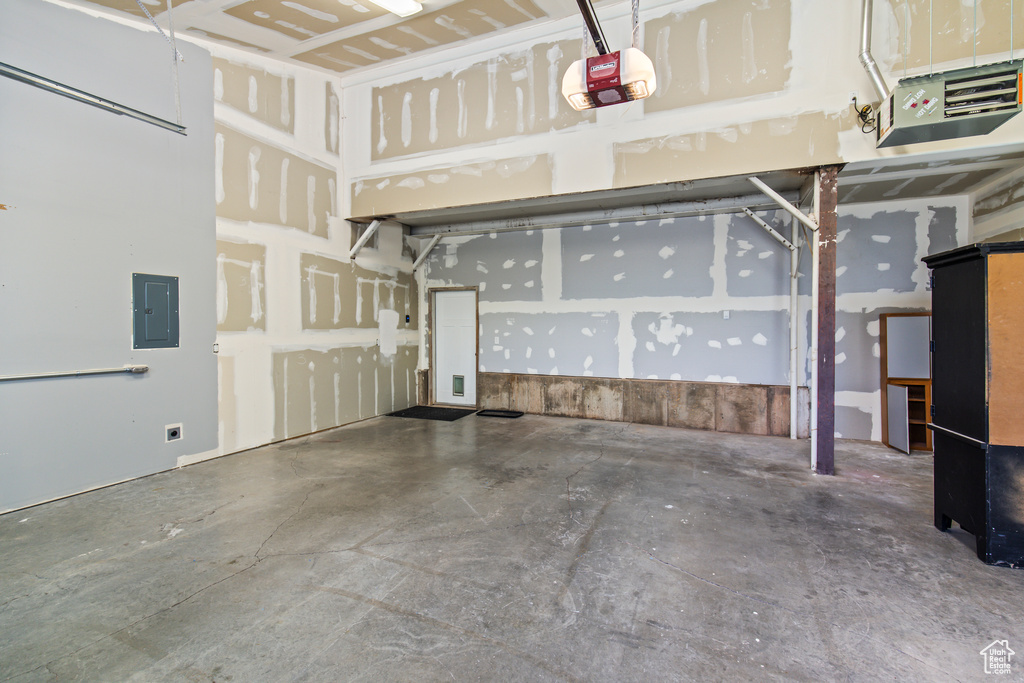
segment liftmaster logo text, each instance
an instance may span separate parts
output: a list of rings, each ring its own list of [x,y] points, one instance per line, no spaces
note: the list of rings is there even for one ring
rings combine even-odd
[[[984,658],[984,672],[987,674],[996,674],[998,675],[1011,673],[1011,666],[1010,661],[1015,652],[1010,649],[1007,640],[995,640],[979,652]]]

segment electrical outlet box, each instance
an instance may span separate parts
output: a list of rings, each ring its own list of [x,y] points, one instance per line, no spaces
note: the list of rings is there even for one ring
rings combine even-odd
[[[165,435],[166,433],[165,441],[168,442],[179,440],[181,439],[183,435],[181,423],[166,425],[165,428]]]

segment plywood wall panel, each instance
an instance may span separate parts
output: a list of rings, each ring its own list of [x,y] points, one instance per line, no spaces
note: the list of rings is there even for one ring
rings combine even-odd
[[[1024,335],[1024,306],[1020,305],[1024,292],[1024,253],[993,254],[988,257],[988,294],[989,356],[989,442],[996,445],[1024,446],[1024,363],[1022,359]]]

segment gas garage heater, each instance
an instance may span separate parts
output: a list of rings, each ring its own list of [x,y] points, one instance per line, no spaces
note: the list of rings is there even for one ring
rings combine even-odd
[[[978,557],[987,563],[1024,567],[1024,391],[1024,365],[1020,340],[1024,337],[1024,243],[1013,242],[971,245],[922,259],[932,270],[932,370],[933,376],[931,417],[934,449],[935,525],[944,532],[953,520],[976,537]]]

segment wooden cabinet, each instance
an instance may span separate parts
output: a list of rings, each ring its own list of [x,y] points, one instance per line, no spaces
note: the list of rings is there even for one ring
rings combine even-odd
[[[1024,333],[1024,244],[1016,242],[973,245],[923,259],[933,271],[933,332],[932,363],[934,384],[931,417],[934,445],[935,493],[934,511],[936,527],[944,531],[954,521],[976,537],[978,557],[987,562],[1024,566],[1024,364],[1020,346]]]
[[[931,314],[924,312],[884,314],[880,315],[880,359],[882,398],[882,439],[885,444],[904,452],[932,450],[932,436],[927,427],[931,402],[931,376],[929,346]]]

